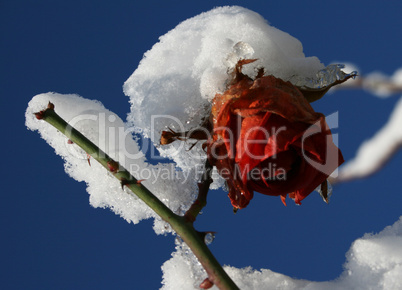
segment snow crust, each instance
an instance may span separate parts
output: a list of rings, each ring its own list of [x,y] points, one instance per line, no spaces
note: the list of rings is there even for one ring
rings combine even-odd
[[[67,174],[79,182],[84,181],[87,185],[87,190],[90,196],[90,204],[95,207],[109,208],[127,221],[136,224],[142,219],[155,218],[154,230],[158,233],[163,233],[171,230],[153,211],[127,189],[122,190],[120,183],[97,162],[93,160],[88,164],[86,153],[75,144],[68,144],[68,139],[52,126],[35,118],[34,113],[43,110],[50,100],[55,106],[55,110],[58,114],[110,156],[118,161],[138,179],[144,179],[143,184],[148,188],[176,213],[181,213],[192,201],[196,192],[194,185],[194,178],[191,171],[186,175],[182,171],[178,171],[173,164],[162,164],[152,165],[145,162],[145,157],[132,137],[130,131],[126,130],[124,122],[116,115],[107,109],[98,101],[85,99],[76,95],[64,95],[53,93],[46,93],[35,96],[30,102],[26,114],[26,126],[31,130],[37,130],[45,141],[54,148],[56,154],[61,156],[65,162],[64,166]]]
[[[318,290],[325,289],[330,290],[353,289],[402,289],[402,279],[399,277],[402,272],[402,215],[392,226],[388,226],[384,230],[377,234],[367,234],[353,242],[349,250],[346,255],[347,260],[344,266],[344,272],[336,279],[331,281],[319,282],[305,280],[295,279],[288,276],[265,269],[256,270],[250,267],[240,269],[228,266],[224,268],[240,289],[275,289],[292,290],[296,289],[313,290]],[[161,289],[198,289],[198,285],[205,278],[200,271],[195,280],[191,279],[194,275],[189,266],[189,260],[192,258],[181,249],[183,248],[179,248],[172,255],[171,259],[165,263],[162,267],[164,273],[163,280],[164,285]],[[211,289],[217,289],[215,286]]]

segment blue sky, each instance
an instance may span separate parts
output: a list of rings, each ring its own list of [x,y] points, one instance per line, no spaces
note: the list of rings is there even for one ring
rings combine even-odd
[[[390,75],[401,66],[402,41],[398,35],[402,22],[400,15],[402,4],[398,1],[338,1],[336,6],[320,1],[309,1],[308,5],[295,1],[159,1],[136,3],[132,1],[0,1],[0,62],[1,127],[3,131],[3,186],[0,218],[2,233],[0,286],[4,289],[145,289],[156,289],[160,287],[162,273],[159,267],[168,259],[174,248],[173,236],[155,236],[150,220],[133,226],[106,209],[95,209],[90,206],[84,184],[75,182],[64,173],[63,162],[37,134],[24,127],[24,115],[27,104],[34,95],[45,92],[76,93],[86,98],[97,99],[124,119],[129,110],[128,98],[122,93],[122,84],[136,68],[144,53],[165,33],[187,18],[221,5],[239,5],[258,12],[274,26],[296,37],[302,42],[306,56],[316,56],[325,64],[344,61],[356,64],[363,74],[378,70]],[[239,267],[251,266],[256,269],[265,268],[297,278],[319,281],[334,279],[341,274],[346,252],[353,241],[368,232],[377,232],[396,221],[401,214],[402,195],[398,181],[402,156],[400,152],[382,171],[367,179],[335,186],[331,204],[327,205],[315,193],[303,201],[301,206],[294,206],[289,200],[287,208],[276,198],[256,194],[248,208],[234,215],[226,194],[222,190],[209,193],[208,205],[196,224],[196,229],[216,231],[218,235],[210,247],[221,263]],[[362,91],[350,90],[329,95],[313,105],[316,110],[328,114],[339,111],[339,143],[346,160],[352,158],[361,142],[370,137],[386,122],[398,96],[381,99]]]

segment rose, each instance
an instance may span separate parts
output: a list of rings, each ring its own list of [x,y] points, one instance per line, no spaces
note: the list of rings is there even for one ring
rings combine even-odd
[[[207,143],[207,152],[210,163],[216,166],[220,175],[226,180],[229,190],[229,197],[233,206],[237,208],[245,208],[253,197],[254,191],[273,196],[280,196],[284,204],[287,193],[298,204],[321,184],[326,185],[326,179],[343,161],[342,154],[332,141],[332,136],[324,117],[321,113],[316,113],[298,88],[287,82],[272,76],[263,76],[261,71],[254,81],[241,73],[241,66],[253,60],[237,64],[235,77],[227,90],[222,94],[217,94],[212,102],[211,121],[213,125],[212,136]]]
[[[199,141],[208,141],[201,146],[206,149],[209,163],[217,168],[218,172],[226,181],[229,188],[229,197],[233,206],[237,209],[246,207],[252,198],[255,191],[268,195],[280,196],[284,205],[287,194],[298,204],[321,184],[321,195],[327,203],[327,177],[344,161],[340,151],[333,142],[331,133],[323,115],[314,111],[309,103],[321,98],[331,87],[343,83],[356,74],[347,74],[322,88],[296,87],[289,82],[270,76],[264,76],[264,70],[260,69],[255,80],[253,80],[241,72],[242,66],[256,60],[240,60],[236,66],[227,90],[222,94],[217,94],[213,100],[210,118],[205,120],[201,127],[187,132],[162,131],[161,144],[166,145],[178,140],[198,139],[189,150]]]

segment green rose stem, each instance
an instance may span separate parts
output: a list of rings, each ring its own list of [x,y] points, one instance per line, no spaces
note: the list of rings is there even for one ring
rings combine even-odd
[[[158,214],[161,218],[167,222],[189,247],[207,272],[209,281],[216,285],[219,289],[239,289],[227,274],[208,248],[204,241],[204,236],[195,230],[193,226],[193,221],[203,206],[195,206],[187,212],[187,217],[178,215],[174,213],[152,193],[126,170],[82,134],[71,126],[54,111],[54,105],[49,102],[48,109],[35,113],[35,115],[38,119],[42,119],[52,125],[96,160],[116,177],[121,183],[122,187],[126,186],[139,198],[143,201]],[[206,195],[205,190],[201,190],[202,196],[196,200],[203,200],[202,204],[206,205]],[[208,172],[206,180],[211,180]],[[188,216],[194,217],[189,219]]]

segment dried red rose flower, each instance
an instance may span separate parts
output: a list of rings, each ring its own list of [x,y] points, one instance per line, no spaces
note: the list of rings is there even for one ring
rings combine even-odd
[[[290,83],[271,76],[265,76],[260,72],[254,81],[241,73],[241,66],[254,60],[240,62],[236,68],[234,79],[228,89],[222,94],[216,94],[212,104],[211,120],[213,127],[212,136],[207,144],[207,152],[210,163],[216,166],[220,175],[226,179],[229,189],[229,195],[232,205],[236,208],[245,208],[252,198],[254,191],[273,196],[281,196],[283,203],[287,194],[298,204],[316,188],[326,181],[327,177],[343,162],[342,154],[332,141],[332,136],[324,117],[321,113],[316,113],[298,88]]]

